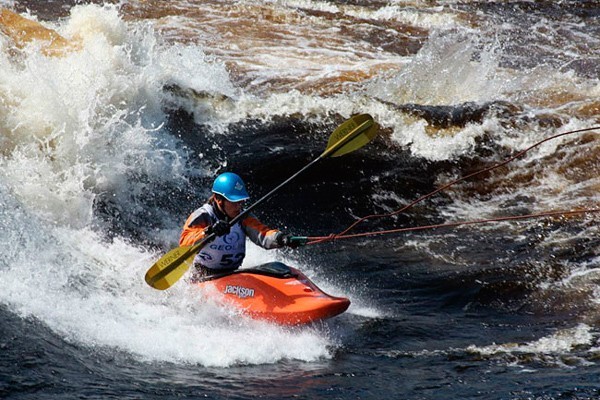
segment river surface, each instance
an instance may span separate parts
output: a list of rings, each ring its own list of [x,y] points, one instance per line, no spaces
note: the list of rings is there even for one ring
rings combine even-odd
[[[597,214],[534,219],[347,239],[290,250],[264,251],[249,243],[244,267],[275,260],[298,267],[326,292],[352,299],[347,313],[311,326],[286,328],[251,320],[210,300],[183,279],[167,291],[156,291],[144,283],[145,271],[177,242],[183,221],[209,196],[210,183],[220,171],[238,171],[255,200],[321,154],[333,129],[354,114],[369,113],[381,126],[380,135],[364,148],[339,158],[325,158],[255,211],[265,223],[297,235],[320,236],[340,232],[362,216],[392,212],[452,180],[496,164],[550,136],[600,125],[600,5],[597,1],[207,0],[94,2],[2,0],[0,5],[38,22],[63,37],[68,47],[51,55],[40,41],[18,43],[3,30],[0,45],[0,399],[332,399],[600,399],[600,240]],[[453,186],[395,216],[362,222],[352,232],[366,232],[557,211],[598,209],[600,186],[600,130],[565,135],[535,148],[509,164]]]

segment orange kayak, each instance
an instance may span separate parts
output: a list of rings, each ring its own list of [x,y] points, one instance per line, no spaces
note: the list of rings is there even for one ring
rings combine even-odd
[[[346,311],[350,304],[350,300],[343,297],[336,297],[326,294],[298,270],[279,262],[272,262],[248,269],[237,270],[232,272],[206,277],[195,283],[209,294],[212,289],[222,295],[224,301],[235,306],[251,317],[284,325],[298,325],[322,320],[336,316]]]

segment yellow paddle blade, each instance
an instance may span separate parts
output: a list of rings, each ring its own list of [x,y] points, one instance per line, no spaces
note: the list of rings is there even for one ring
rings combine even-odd
[[[146,283],[156,289],[161,290],[167,289],[177,282],[192,265],[196,254],[197,247],[193,246],[183,246],[171,250],[159,259],[147,272],[145,276]]]
[[[338,127],[331,135],[328,142],[326,150],[321,157],[331,156],[338,157],[356,150],[364,146],[372,140],[378,132],[379,126],[369,114],[360,114],[351,118]]]

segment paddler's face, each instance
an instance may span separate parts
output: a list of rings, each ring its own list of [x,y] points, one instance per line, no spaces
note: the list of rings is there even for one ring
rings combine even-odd
[[[231,202],[225,199],[224,198],[221,204],[222,211],[230,218],[234,218],[241,213],[242,209],[243,209],[244,201],[235,202]]]

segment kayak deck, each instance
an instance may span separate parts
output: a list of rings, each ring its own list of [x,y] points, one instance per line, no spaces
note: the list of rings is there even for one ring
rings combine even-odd
[[[344,312],[350,306],[350,299],[328,295],[320,289],[302,273],[298,270],[279,262],[272,262],[252,268],[239,270],[223,274],[208,276],[195,284],[204,289],[214,288],[221,295],[226,302],[235,306],[252,318],[273,322],[284,325],[299,325],[331,318]]]

